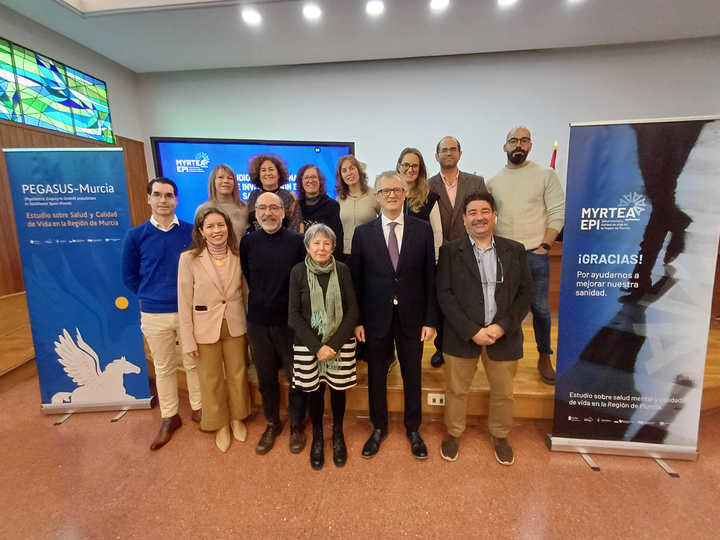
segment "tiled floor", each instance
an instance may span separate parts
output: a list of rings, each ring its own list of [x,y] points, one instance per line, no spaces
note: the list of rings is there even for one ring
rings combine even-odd
[[[451,464],[438,455],[444,429],[441,422],[426,423],[421,429],[430,450],[430,458],[421,462],[412,458],[401,421],[391,422],[391,433],[374,459],[364,460],[359,453],[371,427],[366,419],[346,418],[349,461],[341,470],[332,465],[330,445],[326,440],[326,467],[317,473],[309,467],[308,448],[300,455],[291,455],[287,448],[289,432],[287,425],[275,449],[261,458],[253,449],[265,425],[262,415],[248,421],[248,443],[233,443],[227,455],[215,449],[213,435],[202,433],[190,422],[187,402],[180,411],[186,422],[168,445],[156,453],[147,450],[159,426],[159,410],[131,411],[117,423],[109,423],[115,412],[75,414],[62,426],[52,426],[57,417],[41,415],[38,381],[34,378],[0,394],[0,539],[211,538],[497,538],[627,538],[640,539],[717,538],[720,527],[720,411],[706,413],[701,417],[698,461],[669,461],[681,478],[671,478],[651,459],[594,455],[602,471],[593,473],[579,455],[547,451],[543,441],[550,423],[517,426],[510,436],[516,452],[516,464],[505,468],[495,462],[485,427],[473,425],[462,438],[459,459]]]

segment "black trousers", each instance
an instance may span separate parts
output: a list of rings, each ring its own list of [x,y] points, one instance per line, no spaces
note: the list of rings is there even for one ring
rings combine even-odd
[[[293,346],[294,331],[287,326],[260,326],[248,322],[248,329],[247,333],[251,354],[256,368],[265,417],[269,423],[279,422],[280,394],[278,371],[284,368],[290,385],[288,400],[288,412],[291,422],[302,422],[305,418],[307,406],[307,400],[306,393],[293,387],[292,381],[293,363]]]
[[[313,428],[314,429],[322,429],[323,425],[323,418],[325,406],[325,395],[326,383],[323,381],[315,391],[307,393],[308,397],[308,406]],[[346,403],[346,391],[330,388],[330,398],[333,415],[333,427],[342,429]]]
[[[370,418],[375,429],[386,429],[388,425],[387,394],[387,378],[388,368],[393,359],[395,347],[396,348],[403,381],[405,403],[404,412],[404,423],[408,434],[418,430],[422,420],[421,371],[421,362],[423,351],[423,343],[420,339],[420,332],[415,336],[409,337],[404,333],[399,321],[398,311],[395,307],[390,330],[387,335],[380,339],[366,336],[366,359],[368,363],[368,374]]]

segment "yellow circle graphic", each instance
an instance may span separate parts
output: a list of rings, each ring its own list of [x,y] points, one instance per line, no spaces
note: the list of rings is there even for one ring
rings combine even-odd
[[[129,304],[127,298],[121,296],[121,297],[116,298],[115,303],[116,307],[119,309],[123,310],[127,308]]]

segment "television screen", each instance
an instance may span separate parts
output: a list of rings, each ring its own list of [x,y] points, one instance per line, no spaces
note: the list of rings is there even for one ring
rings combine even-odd
[[[296,174],[304,164],[314,164],[321,170],[326,179],[327,191],[330,197],[335,197],[335,170],[337,161],[341,156],[354,153],[354,142],[307,142],[171,138],[151,137],[156,175],[170,178],[178,185],[179,195],[176,213],[179,218],[192,223],[196,208],[208,198],[208,177],[213,168],[220,164],[228,164],[235,172],[238,179],[241,200],[246,201],[255,187],[250,180],[248,173],[248,162],[252,156],[261,153],[279,156],[287,164],[291,179],[283,187],[297,193]]]

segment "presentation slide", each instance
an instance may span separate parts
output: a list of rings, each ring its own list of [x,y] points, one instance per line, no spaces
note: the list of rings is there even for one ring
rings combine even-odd
[[[213,168],[220,164],[228,164],[235,172],[239,183],[241,199],[246,201],[255,187],[250,180],[248,173],[248,163],[251,157],[259,153],[279,156],[287,164],[291,179],[283,187],[297,193],[296,174],[304,164],[314,164],[321,170],[326,179],[328,196],[335,198],[335,170],[338,159],[342,156],[354,153],[354,142],[312,142],[227,140],[175,138],[151,138],[157,176],[170,177],[179,187],[179,203],[176,212],[179,218],[192,223],[196,208],[208,198],[208,177]]]

